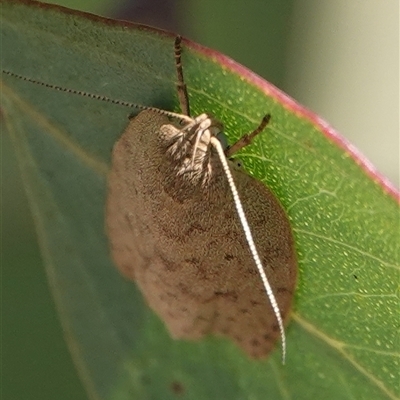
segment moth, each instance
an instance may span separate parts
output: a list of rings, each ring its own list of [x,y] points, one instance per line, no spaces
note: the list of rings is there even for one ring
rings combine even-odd
[[[259,127],[230,147],[223,148],[218,138],[223,130],[223,125],[208,114],[192,118],[189,114],[189,103],[181,62],[181,37],[175,39],[175,56],[178,81],[178,94],[183,114],[177,114],[155,109],[143,111],[133,118],[113,148],[106,209],[106,224],[112,256],[117,267],[129,279],[137,283],[148,304],[164,322],[172,337],[177,339],[196,340],[210,334],[222,335],[231,339],[253,358],[264,357],[270,352],[277,338],[281,335],[284,360],[286,347],[283,321],[287,319],[296,283],[297,265],[290,223],[280,203],[265,185],[245,172],[231,156],[253,140],[267,125],[270,116],[265,117]]]

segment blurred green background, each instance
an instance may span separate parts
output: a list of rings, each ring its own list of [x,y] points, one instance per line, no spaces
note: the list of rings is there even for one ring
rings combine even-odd
[[[360,149],[395,186],[399,187],[399,4],[397,0],[352,2],[337,0],[333,2],[314,0],[248,0],[244,2],[225,0],[175,0],[119,1],[103,0],[61,0],[54,3],[92,13],[144,23],[177,32],[195,41],[220,51],[248,67],[286,92],[325,119]],[[10,142],[6,135],[2,135],[2,213],[2,390],[2,399],[61,399],[86,399],[85,392],[78,378],[63,339],[62,332],[48,287],[35,236],[34,227]]]

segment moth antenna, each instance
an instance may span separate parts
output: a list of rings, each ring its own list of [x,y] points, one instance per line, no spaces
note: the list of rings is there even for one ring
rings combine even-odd
[[[193,120],[191,118],[185,115],[167,111],[156,108],[157,107],[146,106],[117,99],[113,99],[109,97],[101,95],[74,89],[66,88],[56,85],[44,82],[34,79],[12,72],[8,70],[2,69],[2,73],[9,76],[44,87],[62,92],[78,95],[105,102],[113,104],[131,108],[135,108],[139,110],[150,110],[169,117],[175,118],[181,121],[191,122]]]
[[[275,315],[278,322],[281,337],[282,353],[282,363],[285,364],[286,352],[286,337],[282,317],[276,299],[269,282],[257,251],[251,231],[241,203],[240,197],[232,176],[222,145],[216,137],[211,137],[211,143],[217,151],[219,157],[228,181],[234,201],[237,212],[242,226],[254,261],[256,265],[264,286],[266,292]]]
[[[181,108],[182,113],[190,117],[189,95],[188,97],[187,87],[184,80],[182,64],[181,58],[182,50],[181,42],[183,38],[179,35],[175,38],[174,49],[175,63],[178,80],[177,88],[178,96]]]
[[[225,150],[225,154],[227,158],[229,158],[234,154],[251,143],[255,137],[263,131],[268,124],[271,118],[271,114],[266,114],[257,128],[252,132],[248,134],[243,135],[239,140],[232,145],[227,147]]]

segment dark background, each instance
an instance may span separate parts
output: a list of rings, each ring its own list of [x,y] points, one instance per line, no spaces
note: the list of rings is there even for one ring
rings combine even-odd
[[[343,0],[324,2],[317,0],[249,0],[243,1],[221,0],[169,0],[116,1],[106,0],[60,0],[53,3],[102,15],[144,23],[176,32],[230,56],[282,89],[327,120],[354,143],[398,188],[399,172],[399,110],[398,90],[399,86],[399,6],[396,0],[380,2],[378,10],[376,2],[350,2]],[[8,136],[2,134],[2,226],[1,231],[2,261],[2,400],[37,399],[87,399],[84,390],[78,378],[62,336],[62,332],[49,291],[25,194],[19,176],[18,169]]]

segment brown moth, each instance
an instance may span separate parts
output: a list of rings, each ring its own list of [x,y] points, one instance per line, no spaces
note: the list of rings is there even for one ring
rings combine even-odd
[[[117,267],[127,278],[136,282],[149,305],[163,321],[173,338],[195,340],[210,334],[221,335],[232,339],[252,358],[265,357],[271,350],[277,338],[281,336],[284,361],[286,346],[283,323],[288,317],[296,282],[297,264],[292,233],[288,219],[278,200],[266,186],[242,170],[235,161],[227,159],[254,139],[267,125],[270,116],[265,117],[258,128],[224,150],[217,138],[223,129],[222,124],[206,114],[192,119],[189,115],[189,103],[181,65],[181,40],[178,36],[175,42],[175,55],[178,78],[178,94],[183,114],[178,114],[38,81],[3,69],[4,74],[52,89],[142,110],[130,123],[114,147],[112,154],[112,164],[108,179],[108,194],[106,206],[106,226],[112,256]]]
[[[283,322],[288,316],[296,283],[297,265],[291,228],[287,217],[278,200],[265,185],[238,168],[235,162],[226,159],[217,135],[222,132],[222,124],[205,114],[193,119],[188,116],[189,106],[180,59],[180,36],[175,41],[175,53],[178,76],[178,91],[182,109],[186,116],[153,109],[141,112],[133,118],[113,149],[111,170],[109,174],[106,213],[106,227],[113,259],[117,267],[127,278],[136,282],[149,305],[164,322],[173,338],[195,340],[212,333],[233,339],[251,358],[265,357],[271,350],[277,338],[281,335],[284,361],[285,355],[285,337]],[[259,128],[224,152],[228,156],[249,143],[266,125],[269,118],[265,118]]]

